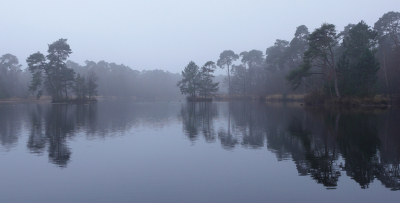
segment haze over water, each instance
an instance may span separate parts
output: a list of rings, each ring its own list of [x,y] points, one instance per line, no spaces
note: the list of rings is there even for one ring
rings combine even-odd
[[[295,103],[275,103],[265,104],[246,102],[187,103],[183,102],[133,102],[128,100],[106,101],[84,105],[32,104],[0,105],[0,163],[1,169],[0,202],[246,202],[310,202],[378,202],[386,202],[398,200],[400,187],[399,166],[400,151],[399,128],[398,122],[400,115],[398,109],[362,110],[327,110],[316,108],[305,108]]]

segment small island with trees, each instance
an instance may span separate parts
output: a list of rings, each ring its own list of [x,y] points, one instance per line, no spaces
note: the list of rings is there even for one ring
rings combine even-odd
[[[209,61],[200,69],[192,60],[185,68],[182,72],[182,79],[177,84],[182,94],[188,95],[186,99],[190,102],[197,101],[212,101],[212,96],[218,91],[218,87],[219,83],[212,80],[215,76],[213,74],[216,68],[215,62]]]
[[[52,97],[52,103],[80,103],[93,102],[97,101],[95,97],[97,94],[97,86],[96,81],[99,79],[94,71],[89,71],[86,77],[79,74],[75,77],[75,72],[72,68],[68,68],[65,62],[72,52],[68,44],[66,39],[59,39],[59,40],[49,45],[48,46],[48,55],[45,56],[39,52],[30,55],[27,59],[28,68],[32,75],[32,81],[29,90],[36,93],[37,100],[43,95],[44,90]],[[70,88],[75,95],[75,98],[68,94]]]

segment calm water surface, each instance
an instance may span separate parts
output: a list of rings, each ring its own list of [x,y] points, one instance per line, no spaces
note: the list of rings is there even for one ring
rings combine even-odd
[[[184,103],[178,102],[138,102],[118,101],[101,101],[95,104],[81,105],[30,104],[0,105],[0,202],[360,202],[397,202],[400,197],[400,111],[395,109],[361,111],[357,110],[327,110],[315,108],[305,108],[297,104],[263,104],[247,102]]]

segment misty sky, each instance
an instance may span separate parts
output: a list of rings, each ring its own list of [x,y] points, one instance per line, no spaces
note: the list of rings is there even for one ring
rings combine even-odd
[[[335,24],[340,32],[347,23],[357,23],[363,19],[371,27],[385,13],[391,11],[400,11],[400,4],[398,0],[353,0],[319,1],[315,0],[245,1],[209,1],[179,0],[113,1],[100,0],[96,1],[71,0],[65,1],[25,1],[16,0],[10,1],[0,0],[0,24],[1,28],[0,47],[0,55],[10,53],[17,56],[25,68],[25,60],[29,55],[38,51],[46,53],[47,45],[61,38],[67,38],[73,52],[69,59],[84,65],[85,60],[113,62],[126,65],[136,70],[164,69],[173,72],[180,72],[192,59],[196,64],[201,65],[210,60],[216,61],[223,50],[232,50],[237,53],[256,49],[264,51],[278,39],[291,40],[297,26],[304,24],[312,31],[324,22]]]

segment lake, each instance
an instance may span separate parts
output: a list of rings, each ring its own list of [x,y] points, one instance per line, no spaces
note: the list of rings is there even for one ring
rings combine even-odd
[[[397,108],[359,110],[342,110],[304,107],[297,103],[219,102],[207,103],[165,102],[136,102],[128,100],[105,100],[90,104],[65,105],[59,104],[0,104],[0,202],[357,202],[396,202],[400,197],[400,112]]]

